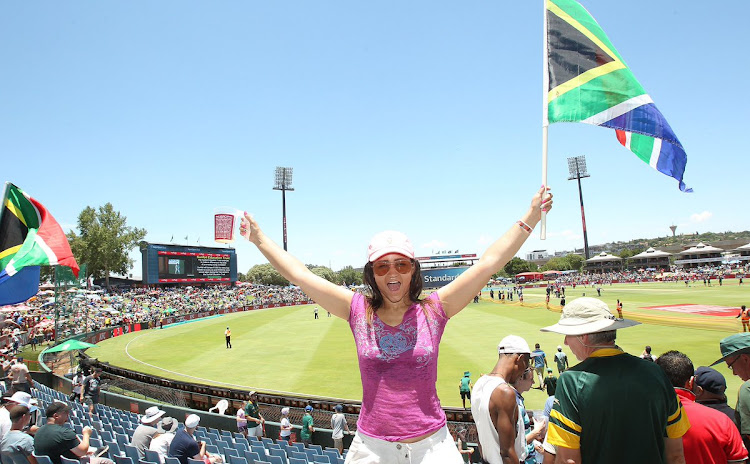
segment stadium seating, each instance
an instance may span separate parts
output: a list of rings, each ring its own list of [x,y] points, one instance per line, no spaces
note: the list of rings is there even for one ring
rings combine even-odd
[[[33,454],[33,455],[36,459],[38,464],[53,464],[51,460],[48,456],[44,455],[39,455]]]
[[[347,451],[342,457],[335,448],[326,448],[313,444],[307,448],[301,443],[289,443],[284,440],[274,440],[270,438],[246,437],[238,433],[200,426],[195,429],[195,437],[206,442],[206,450],[210,453],[223,456],[228,464],[342,464]],[[135,429],[139,424],[139,416],[133,412],[119,410],[100,404],[96,405],[94,421],[89,415],[88,408],[76,401],[71,404],[70,420],[71,426],[78,435],[82,434],[84,426],[92,427],[91,446],[98,448],[105,446],[109,447],[107,455],[118,464],[161,464],[160,456],[155,451],[147,450],[142,460],[136,448],[129,443]],[[32,393],[39,401],[40,410],[43,412],[50,403],[56,400],[68,402],[67,396],[35,381]],[[41,456],[37,459],[39,464],[52,464],[47,456]],[[167,457],[164,464],[180,464],[175,458]],[[62,464],[82,464],[78,461],[71,460]],[[203,464],[202,460],[188,464]]]

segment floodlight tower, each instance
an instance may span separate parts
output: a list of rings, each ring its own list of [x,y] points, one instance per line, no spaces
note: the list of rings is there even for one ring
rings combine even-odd
[[[273,190],[282,190],[282,204],[283,226],[283,247],[286,252],[287,249],[287,230],[286,219],[285,196],[285,191],[293,191],[292,182],[293,168],[289,167],[276,167],[275,172],[275,184]]]
[[[589,260],[589,249],[587,237],[587,231],[584,210],[584,206],[581,185],[581,179],[584,178],[590,177],[587,171],[585,156],[580,156],[572,157],[567,159],[568,163],[569,171],[570,176],[568,180],[577,179],[578,183],[581,211],[583,230],[585,260]]]

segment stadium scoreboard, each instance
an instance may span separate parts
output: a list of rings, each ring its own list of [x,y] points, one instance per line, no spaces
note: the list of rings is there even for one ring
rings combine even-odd
[[[456,252],[452,253],[446,253],[416,258],[420,263],[423,280],[423,287],[426,289],[436,289],[446,285],[454,280],[465,271],[479,259],[476,254],[460,254]]]
[[[237,281],[237,257],[234,249],[229,248],[199,247],[144,243],[141,246],[143,280],[144,284],[176,284],[213,283],[232,283]]]

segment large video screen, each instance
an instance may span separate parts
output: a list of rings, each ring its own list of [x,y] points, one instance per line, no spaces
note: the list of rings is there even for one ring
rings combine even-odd
[[[159,282],[230,282],[230,269],[231,254],[177,252],[169,251],[158,251],[158,276]]]

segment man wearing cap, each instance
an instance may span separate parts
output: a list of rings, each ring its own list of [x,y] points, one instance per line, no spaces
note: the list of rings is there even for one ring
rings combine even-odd
[[[257,401],[257,394],[254,390],[249,393],[249,399],[245,407],[245,418],[247,422],[247,435],[251,437],[255,436],[258,437],[263,437],[263,428],[265,420],[260,413]]]
[[[595,298],[582,297],[574,300],[564,307],[559,323],[540,330],[565,334],[565,343],[581,362],[561,374],[558,380],[554,405],[550,418],[547,441],[556,447],[559,462],[573,461],[577,463],[684,463],[682,439],[690,425],[672,386],[664,372],[659,366],[623,352],[615,343],[616,330],[637,325],[635,321],[615,318],[605,303]]]
[[[343,413],[343,405],[337,404],[335,407],[335,413],[332,415],[331,420],[332,437],[334,442],[334,447],[339,450],[339,454],[343,454],[343,439],[344,433],[350,433],[346,419]]]
[[[703,405],[719,411],[726,415],[736,424],[735,410],[728,405],[725,392],[727,387],[725,377],[713,368],[705,366],[700,366],[695,372],[693,389],[692,390],[696,397],[696,402]]]
[[[191,414],[185,419],[185,429],[178,429],[169,447],[169,456],[177,458],[181,464],[187,464],[188,459],[202,460],[206,454],[206,442],[202,441],[199,444],[193,437],[194,432],[200,421],[199,415]]]
[[[750,338],[750,332],[744,332],[724,338],[720,342],[720,349],[722,357],[712,364],[712,366],[724,361],[734,374],[742,379],[744,383],[740,386],[735,414],[737,426],[743,439],[746,448],[750,449],[750,381]]]
[[[305,413],[302,420],[302,425],[300,435],[302,443],[306,446],[308,446],[311,444],[312,436],[315,430],[313,424],[313,419],[311,415],[313,408],[310,404],[305,407]]]
[[[165,461],[165,457],[169,456],[169,448],[177,430],[178,426],[178,421],[171,417],[163,417],[157,426],[157,435],[150,442],[149,449],[158,453],[162,463]]]
[[[59,401],[52,401],[46,410],[47,423],[40,428],[35,435],[34,442],[35,454],[49,456],[53,464],[61,464],[61,456],[76,460],[89,452],[89,439],[93,430],[87,426],[83,427],[80,441],[72,428],[64,426],[69,418],[70,405]],[[99,457],[89,456],[90,462],[94,464],[114,464],[111,460]]]
[[[566,370],[569,367],[567,355],[563,351],[562,346],[558,345],[557,350],[555,354],[555,361],[557,366],[558,374],[560,374]]]
[[[465,370],[464,375],[460,381],[459,386],[460,396],[461,396],[463,408],[466,409],[465,403],[467,398],[471,401],[471,392],[472,386],[470,376],[470,372]]]
[[[683,437],[683,445],[686,464],[722,463],[743,462],[749,456],[738,431],[731,420],[721,413],[701,405],[695,402],[695,396],[692,392],[694,381],[694,368],[690,359],[683,353],[672,350],[663,354],[656,360],[656,364],[663,369],[673,386],[681,402],[685,413],[690,421],[691,426]]]
[[[489,464],[517,464],[525,458],[526,443],[523,418],[520,417],[515,390],[510,384],[517,382],[525,373],[530,371],[530,348],[523,338],[510,334],[500,342],[497,349],[499,357],[496,364],[490,373],[479,378],[473,389],[471,410],[476,425],[482,458]]]
[[[160,418],[164,415],[164,411],[155,406],[147,408],[138,425],[133,433],[131,440],[131,445],[137,449],[140,459],[145,459],[145,450],[148,449],[153,438],[158,434],[158,430],[154,426]]]

